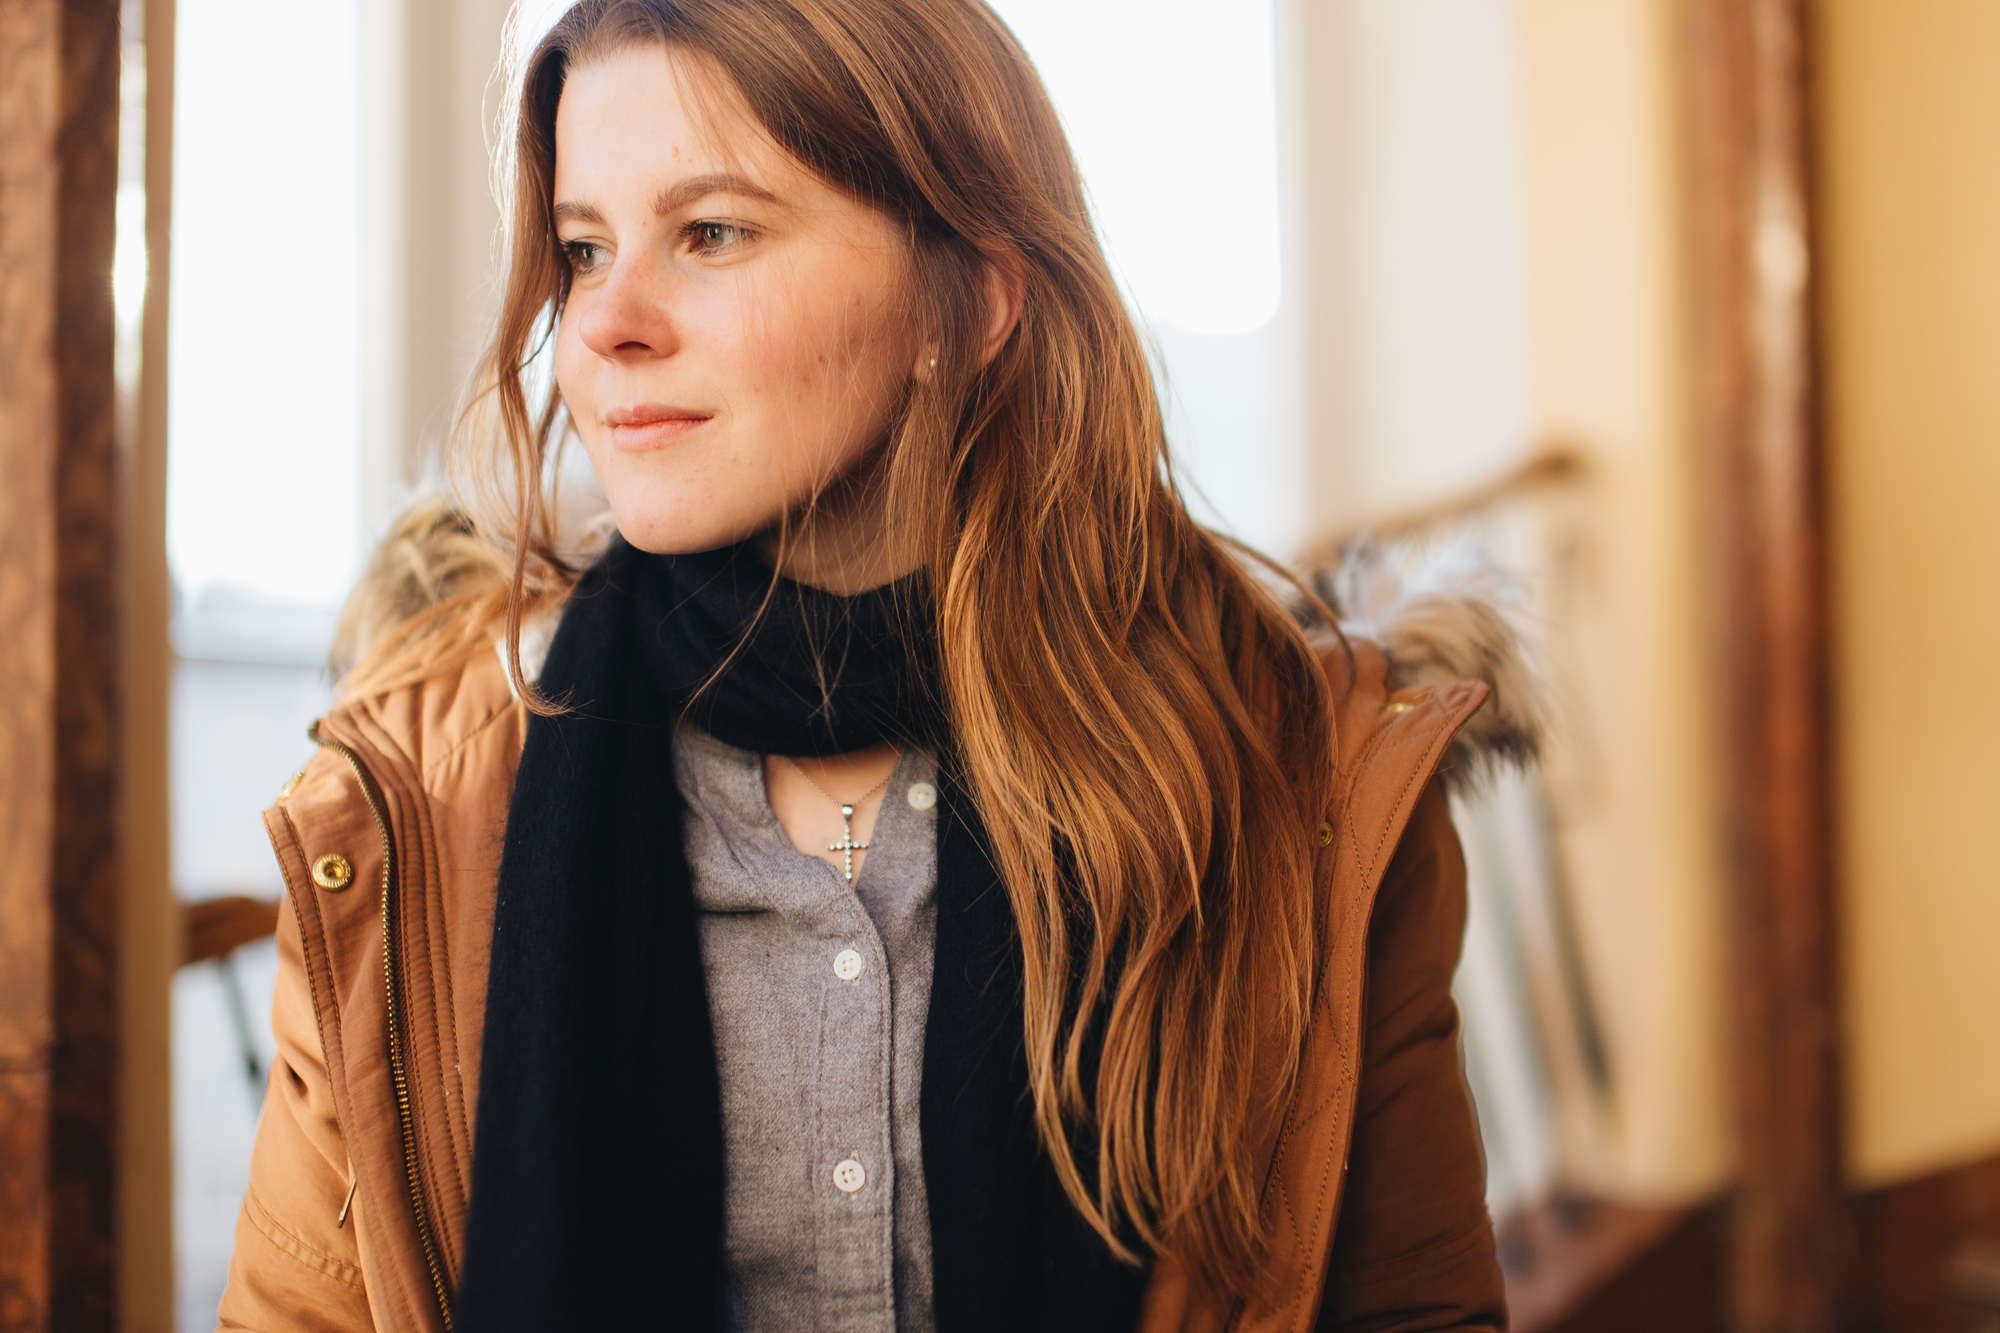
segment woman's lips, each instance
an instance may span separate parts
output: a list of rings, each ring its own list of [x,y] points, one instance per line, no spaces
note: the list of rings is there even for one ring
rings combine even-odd
[[[657,449],[677,441],[711,420],[711,415],[693,410],[643,403],[634,407],[615,409],[604,416],[613,444],[620,449],[635,450]]]

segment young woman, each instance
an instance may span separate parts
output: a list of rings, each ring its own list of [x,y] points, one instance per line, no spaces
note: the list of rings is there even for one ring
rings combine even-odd
[[[497,518],[420,509],[378,557],[349,622],[368,650],[314,736],[323,748],[265,817],[288,883],[274,1024],[280,1044],[221,1317],[225,1326],[265,1329],[1385,1330],[1505,1326],[1449,987],[1464,916],[1463,865],[1435,776],[1488,690],[1467,681],[1418,688],[1371,643],[1308,634],[1236,551],[1192,522],[1172,485],[1146,355],[1107,270],[1057,118],[1019,45],[980,0],[582,0],[536,47],[521,79],[511,153],[510,273],[462,474]],[[559,532],[555,454],[571,433],[586,447],[617,532],[585,557]],[[1189,263],[1230,263],[1226,199],[1211,176],[1189,205],[1217,212],[1216,246]]]

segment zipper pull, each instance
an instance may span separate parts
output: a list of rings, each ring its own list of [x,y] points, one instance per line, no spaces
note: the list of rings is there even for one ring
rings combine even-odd
[[[337,1216],[336,1225],[338,1230],[343,1228],[350,1211],[358,1182],[358,1177],[355,1173],[350,1160],[349,1166],[350,1174],[350,1183],[346,1196]]]

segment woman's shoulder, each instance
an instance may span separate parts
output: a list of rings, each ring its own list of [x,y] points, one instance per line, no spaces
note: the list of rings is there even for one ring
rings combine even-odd
[[[376,883],[386,871],[380,860],[392,843],[405,856],[427,847],[425,859],[445,850],[477,856],[503,830],[529,714],[513,694],[496,654],[490,651],[423,680],[372,695],[344,700],[313,723],[308,733],[319,749],[279,793],[264,819],[292,888],[345,889],[349,883]]]
[[[484,642],[482,650],[464,654],[428,675],[375,692],[349,695],[328,712],[316,728],[321,741],[347,736],[398,772],[397,776],[436,793],[442,786],[490,779],[511,787],[513,767],[524,742],[529,713],[517,694],[505,664],[505,639],[497,634]],[[530,658],[533,628],[524,626],[523,658]]]
[[[345,738],[397,773],[383,780],[462,783],[490,778],[510,784],[529,717],[508,664],[507,623],[514,578],[511,559],[447,498],[430,497],[406,507],[381,542],[344,608],[332,666],[340,678],[340,701],[318,725],[323,738]],[[537,677],[569,586],[563,578],[536,578],[518,595],[525,604],[517,638],[522,680],[531,683]]]

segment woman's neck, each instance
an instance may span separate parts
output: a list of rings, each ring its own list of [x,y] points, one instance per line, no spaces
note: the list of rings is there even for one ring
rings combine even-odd
[[[886,511],[886,488],[879,483],[876,467],[863,466],[868,475],[853,475],[815,498],[804,509],[755,537],[753,545],[759,556],[782,577],[841,596],[851,596],[887,585],[915,570],[921,562],[921,553],[902,525],[892,524]]]

